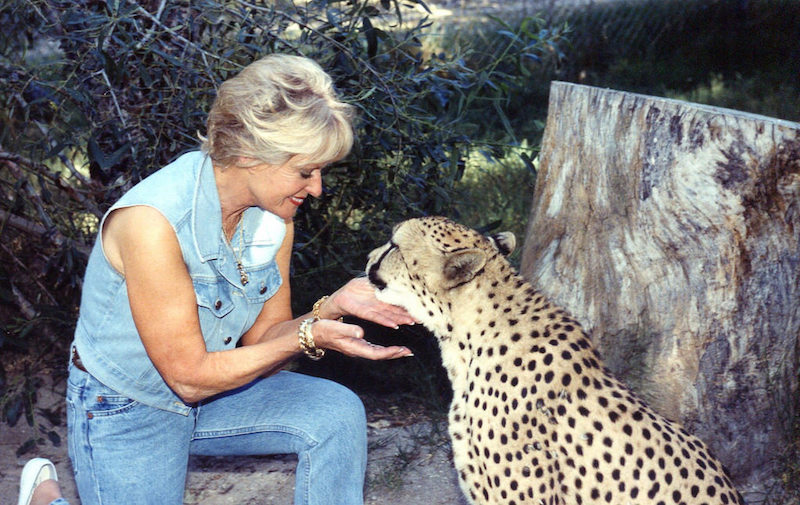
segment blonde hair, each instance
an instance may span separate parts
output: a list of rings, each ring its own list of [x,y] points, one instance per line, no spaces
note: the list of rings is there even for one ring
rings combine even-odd
[[[238,74],[221,85],[207,118],[207,137],[201,137],[203,150],[216,162],[224,165],[241,164],[236,161],[241,157],[254,159],[253,165],[263,162],[274,165],[281,165],[296,155],[301,155],[311,163],[328,163],[344,158],[351,150],[354,138],[352,123],[353,107],[340,101],[336,95],[330,76],[314,61],[304,57],[279,54],[271,54],[251,63]]]

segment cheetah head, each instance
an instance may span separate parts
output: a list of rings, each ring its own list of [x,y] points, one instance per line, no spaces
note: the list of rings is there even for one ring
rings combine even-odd
[[[486,237],[471,229],[442,217],[426,217],[407,220],[395,226],[390,241],[370,253],[367,268],[369,279],[376,288],[376,295],[380,300],[403,307],[413,316],[441,339],[447,338],[453,317],[453,308],[463,306],[462,301],[466,300],[475,289],[474,285],[487,273],[494,275],[497,269],[509,270],[505,257],[515,249],[516,241],[513,233],[505,232]]]

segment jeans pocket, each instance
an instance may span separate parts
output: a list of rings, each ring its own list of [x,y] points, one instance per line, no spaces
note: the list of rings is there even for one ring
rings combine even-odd
[[[122,395],[114,394],[104,394],[95,396],[92,402],[87,403],[87,412],[94,417],[98,417],[118,415],[128,411],[139,405],[139,402]]]
[[[72,388],[72,398],[79,398],[81,409],[86,413],[89,418],[100,417],[106,417],[120,414],[126,412],[139,405],[139,402],[119,393],[111,388],[103,384],[90,374],[82,372],[83,377],[78,387],[74,383],[67,386]]]

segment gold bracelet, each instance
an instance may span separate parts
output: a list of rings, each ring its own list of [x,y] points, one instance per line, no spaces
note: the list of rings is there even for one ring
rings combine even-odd
[[[320,312],[321,306],[329,297],[329,295],[324,295],[318,300],[313,304],[312,311],[312,316],[315,322],[321,319]]]
[[[312,318],[316,321],[323,319],[320,315],[321,306],[329,297],[329,295],[324,295],[312,305]],[[336,320],[343,323],[343,316],[339,317]]]
[[[325,350],[315,346],[314,338],[311,330],[313,323],[317,321],[311,317],[302,321],[299,326],[298,335],[299,346],[306,356],[313,360],[320,360],[325,354]]]

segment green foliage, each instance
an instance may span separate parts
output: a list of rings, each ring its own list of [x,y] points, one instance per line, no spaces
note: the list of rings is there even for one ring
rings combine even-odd
[[[513,232],[517,240],[517,248],[510,258],[513,263],[517,263],[521,257],[522,243],[525,237],[528,215],[533,194],[538,162],[536,158],[537,147],[530,146],[526,138],[518,146],[507,150],[503,157],[489,158],[480,153],[474,153],[467,159],[465,175],[455,188],[458,200],[458,217],[461,222],[477,229],[483,227],[498,228]],[[536,126],[535,121],[529,121],[531,129]]]
[[[498,139],[504,152],[503,137],[512,137],[515,145],[538,138],[543,127],[542,121],[546,116],[549,83],[554,74],[554,70],[564,64],[567,57],[564,51],[574,33],[566,21],[558,19],[548,23],[541,17],[505,16],[516,20],[512,22],[504,21],[497,17],[491,16],[457,24],[444,24],[438,37],[433,39],[438,48],[470,46],[475,48],[466,58],[471,68],[491,69],[508,47],[508,39],[520,44],[527,40],[528,47],[537,50],[523,51],[515,55],[513,67],[506,65],[504,69],[523,81],[524,85],[504,89],[491,101],[494,108],[491,112],[501,123],[491,122],[485,125],[479,133],[480,138]],[[495,158],[498,152],[489,153],[488,158]],[[499,24],[501,29],[494,28]]]

